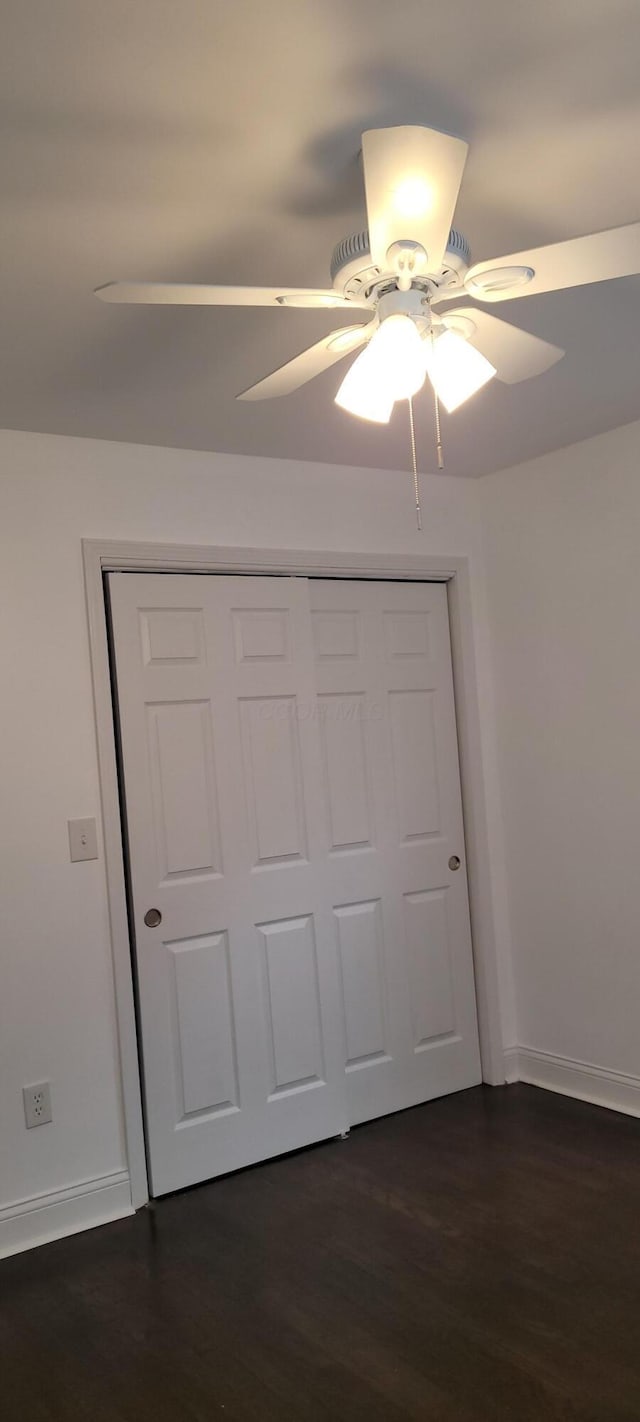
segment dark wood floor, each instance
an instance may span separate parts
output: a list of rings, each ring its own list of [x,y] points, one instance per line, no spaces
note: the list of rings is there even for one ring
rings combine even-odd
[[[556,1422],[640,1422],[640,1122],[524,1086],[496,1090],[478,1088],[357,1129],[346,1143],[332,1142],[161,1201],[136,1216],[8,1260],[0,1265],[0,1414],[4,1422],[328,1422]]]

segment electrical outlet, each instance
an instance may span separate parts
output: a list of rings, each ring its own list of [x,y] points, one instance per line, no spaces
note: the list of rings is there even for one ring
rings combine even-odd
[[[23,1087],[23,1098],[26,1127],[30,1129],[52,1121],[50,1082],[44,1082],[35,1085]]]

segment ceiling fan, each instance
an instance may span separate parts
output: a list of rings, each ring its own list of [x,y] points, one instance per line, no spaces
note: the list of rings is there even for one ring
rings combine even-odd
[[[359,324],[340,327],[239,395],[244,401],[287,395],[344,357],[364,346],[339,388],[335,401],[351,413],[386,424],[396,400],[412,398],[428,376],[443,406],[451,412],[494,377],[509,384],[543,373],[564,355],[564,351],[468,303],[449,306],[463,297],[489,304],[640,273],[640,222],[471,265],[467,239],[451,226],[468,150],[465,141],[426,127],[404,126],[364,132],[361,145],[369,229],[339,241],[331,261],[332,290],[112,282],[95,290],[102,301],[127,303],[272,306],[299,308],[332,308],[353,314]]]

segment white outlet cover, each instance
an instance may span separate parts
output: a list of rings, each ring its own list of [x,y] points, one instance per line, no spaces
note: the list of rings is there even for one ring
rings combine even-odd
[[[97,830],[95,817],[68,821],[70,856],[71,862],[75,862],[98,859],[97,836]]]
[[[30,1129],[51,1122],[52,1118],[50,1082],[43,1082],[23,1087],[23,1099],[26,1127]]]

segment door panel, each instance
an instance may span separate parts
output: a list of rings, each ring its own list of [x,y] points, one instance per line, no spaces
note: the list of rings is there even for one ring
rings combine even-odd
[[[449,638],[445,588],[437,585],[272,578],[114,574],[109,579],[129,847],[147,1131],[153,1194],[163,1193],[346,1130],[348,1125],[480,1081]],[[157,928],[144,923],[151,906],[163,915]],[[454,853],[463,861],[457,874],[447,864]]]
[[[339,947],[346,1036],[346,1071],[364,1062],[386,1056],[385,1003],[387,993],[384,978],[384,953],[382,921],[380,899],[335,908]]]
[[[271,1096],[324,1083],[324,1069],[320,1001],[314,924],[312,914],[302,917],[258,925],[263,942],[265,973],[265,1009],[268,1015],[272,1065]]]
[[[252,846],[252,869],[297,860],[307,860],[306,820],[299,734],[299,703],[295,696],[275,698],[240,698],[238,702],[245,782]]]
[[[230,985],[228,935],[224,932],[165,944],[173,960],[173,983],[175,995],[175,1023],[173,1032],[183,1107],[183,1119],[195,1113],[238,1107],[237,1067],[235,1057],[235,1029]]]
[[[449,937],[446,919],[446,896],[449,891],[445,888],[404,895],[407,965],[411,994],[414,1051],[419,1051],[436,1040],[455,1035],[456,1025],[451,968],[452,947]]]
[[[147,736],[159,876],[162,881],[193,874],[219,874],[223,871],[220,849],[219,817],[209,701],[199,700],[179,703],[147,702]]]
[[[388,703],[393,761],[392,767],[400,841],[405,843],[438,834],[440,829],[440,815],[434,727],[434,705],[435,689],[389,691]]]
[[[325,842],[321,746],[314,702],[312,643],[307,586],[305,580],[115,574],[110,585],[130,854],[148,1143],[154,1195],[342,1131],[347,1127],[337,946],[327,926],[321,871]],[[149,906],[161,910],[162,925],[150,929],[143,920]]]
[[[443,585],[312,580],[310,586],[318,702],[344,710],[331,720],[331,759],[343,800],[354,794],[351,812],[360,837],[344,855],[329,852],[326,883],[335,915],[346,1042],[346,1075],[350,1121],[360,1121],[481,1080],[477,1033],[446,592]],[[331,775],[324,775],[330,825],[335,821]],[[454,853],[463,862],[456,873],[447,863]],[[336,629],[352,628],[346,655],[346,639]]]
[[[333,693],[318,696],[316,704],[322,744],[325,794],[329,821],[330,853],[337,853],[370,846],[372,841],[370,778],[364,729],[364,698],[361,694],[351,695]]]

